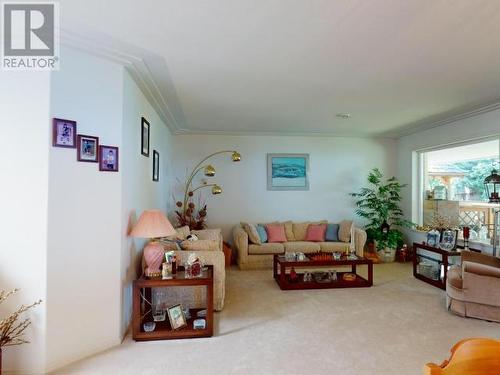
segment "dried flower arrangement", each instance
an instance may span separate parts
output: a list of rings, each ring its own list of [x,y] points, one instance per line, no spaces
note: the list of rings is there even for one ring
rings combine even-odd
[[[177,226],[181,227],[186,225],[189,226],[190,230],[200,230],[205,229],[206,225],[207,211],[207,206],[200,195],[198,201],[198,206],[193,201],[193,193],[189,192],[186,206],[185,210],[182,201],[177,201],[176,206],[181,210],[176,210],[177,222]]]
[[[13,313],[0,321],[0,351],[5,346],[13,346],[28,343],[28,341],[22,338],[24,332],[31,323],[29,317],[19,321],[21,315],[30,309],[42,303],[42,301],[40,300],[26,306],[22,305]],[[20,289],[15,289],[9,292],[0,291],[0,304],[6,300],[10,296],[17,292]]]
[[[449,216],[445,216],[437,214],[434,214],[432,219],[429,225],[431,228],[439,230],[455,229],[451,222],[452,222],[452,220]]]

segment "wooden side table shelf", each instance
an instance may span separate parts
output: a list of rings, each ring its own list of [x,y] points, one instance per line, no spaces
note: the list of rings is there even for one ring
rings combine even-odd
[[[139,341],[208,337],[213,336],[213,265],[207,265],[207,270],[203,271],[202,277],[192,278],[186,278],[183,267],[179,267],[175,278],[166,280],[158,279],[148,279],[143,276],[133,282],[133,306],[132,327],[133,339]],[[145,332],[143,326],[143,322],[153,322],[151,307],[146,302],[145,311],[141,308],[141,290],[144,290],[145,295],[150,295],[151,288],[189,287],[188,286],[206,286],[206,307],[207,313],[205,318],[206,324],[205,329],[193,329],[193,321],[197,318],[196,313],[203,309],[190,309],[191,318],[187,320],[187,326],[176,330],[172,330],[169,322],[168,315],[164,322],[156,322],[155,330],[151,332]]]
[[[446,279],[451,257],[460,257],[461,253],[458,251],[448,251],[435,247],[420,243],[413,243],[413,273],[414,277],[444,290],[446,289]],[[435,265],[434,272],[437,268],[437,274],[432,277],[428,275],[425,275],[418,269],[423,266],[419,263],[426,261],[431,265]],[[429,254],[425,254],[426,251]]]

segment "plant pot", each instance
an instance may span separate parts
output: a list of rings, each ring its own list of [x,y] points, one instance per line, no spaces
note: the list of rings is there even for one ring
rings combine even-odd
[[[385,249],[379,250],[377,250],[377,254],[381,262],[387,263],[388,262],[393,262],[395,261],[396,253],[396,249],[386,248]]]

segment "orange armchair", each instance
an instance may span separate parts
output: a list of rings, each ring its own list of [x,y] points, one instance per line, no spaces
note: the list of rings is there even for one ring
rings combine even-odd
[[[445,360],[440,366],[430,363],[425,365],[423,375],[487,375],[500,374],[500,341],[484,338],[472,338],[463,340],[454,345],[451,350],[451,356],[449,360]]]

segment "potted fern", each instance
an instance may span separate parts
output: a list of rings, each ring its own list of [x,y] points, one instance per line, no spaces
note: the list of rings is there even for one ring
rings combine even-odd
[[[378,168],[374,168],[368,175],[367,180],[369,186],[361,188],[359,192],[349,194],[356,199],[356,208],[355,213],[366,221],[365,229],[367,233],[369,243],[374,243],[376,247],[379,258],[383,261],[394,261],[396,249],[402,245],[403,241],[403,236],[401,231],[396,228],[403,227],[414,227],[413,223],[408,221],[403,218],[403,212],[400,206],[402,189],[407,185],[402,184],[394,177],[389,178],[384,181],[384,177],[382,173]]]

